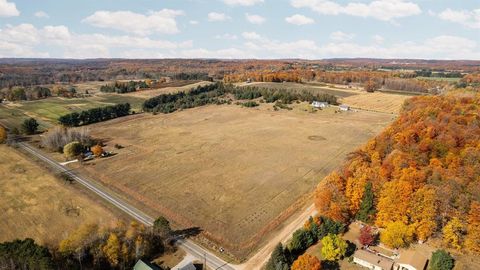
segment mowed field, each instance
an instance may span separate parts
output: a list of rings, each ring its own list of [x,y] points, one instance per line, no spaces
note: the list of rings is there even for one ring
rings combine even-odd
[[[405,100],[411,98],[411,96],[404,94],[397,94],[391,93],[377,92],[371,93],[363,92],[357,95],[346,97],[341,98],[340,101],[341,103],[346,104],[353,108],[373,111],[394,114],[398,114]]]
[[[119,153],[111,158],[98,160],[91,166],[84,166],[82,170],[119,192],[150,213],[167,216],[178,227],[185,228],[197,226],[203,230],[206,236],[242,260],[258,246],[268,233],[272,233],[279,221],[279,216],[292,209],[296,202],[307,202],[310,193],[324,176],[339,166],[347,154],[361,145],[381,130],[393,119],[391,115],[364,111],[336,113],[334,108],[312,113],[305,112],[299,109],[303,104],[295,105],[292,111],[283,110],[273,111],[271,104],[264,104],[256,108],[244,108],[234,105],[213,105],[160,115],[142,114],[91,125],[93,136],[105,139],[109,148]],[[126,147],[119,150],[112,149],[115,143]]]
[[[56,244],[71,232],[84,223],[96,223],[107,226],[116,222],[117,218],[111,211],[101,204],[91,199],[74,185],[65,184],[35,163],[26,159],[24,155],[4,145],[0,145],[0,242],[26,238],[32,238],[42,244]]]

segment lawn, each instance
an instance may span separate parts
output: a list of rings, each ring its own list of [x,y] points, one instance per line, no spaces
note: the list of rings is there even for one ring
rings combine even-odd
[[[14,149],[0,144],[0,242],[13,240],[17,238],[22,239],[28,237],[44,244],[56,244],[83,223],[96,223],[107,226],[116,222],[118,218],[107,207],[88,196],[76,186],[71,184],[66,184],[35,163],[25,158],[25,156]]]
[[[390,115],[363,111],[359,112],[336,113],[334,108],[313,113],[306,112],[300,109],[304,104],[295,104],[292,111],[282,110],[274,111],[271,104],[264,104],[256,108],[245,108],[235,105],[211,105],[172,113],[155,115],[145,114],[126,117],[90,126],[94,137],[106,140],[107,148],[119,153],[111,158],[94,161],[95,165],[82,167],[82,171],[99,180],[152,215],[164,215],[180,228],[199,227],[204,231],[204,237],[243,260],[265,240],[267,235],[271,235],[282,221],[302,205],[311,203],[309,197],[319,180],[340,165],[347,154],[361,145],[385,127],[392,119]],[[119,150],[112,148],[116,143],[126,147]]]

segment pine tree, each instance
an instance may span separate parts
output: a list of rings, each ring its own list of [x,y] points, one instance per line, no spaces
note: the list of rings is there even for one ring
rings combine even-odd
[[[357,214],[357,219],[366,223],[370,223],[372,220],[372,218],[376,212],[374,204],[374,196],[372,188],[372,183],[368,182],[365,187],[365,189],[361,204],[360,203],[360,208]]]

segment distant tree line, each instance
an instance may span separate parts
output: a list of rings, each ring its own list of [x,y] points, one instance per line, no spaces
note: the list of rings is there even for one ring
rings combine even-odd
[[[52,96],[51,91],[49,88],[38,86],[34,87],[28,88],[18,87],[7,88],[0,90],[0,100],[5,99],[9,101],[35,100],[46,98]]]
[[[210,77],[208,73],[197,72],[195,73],[187,73],[181,72],[183,73],[177,73],[172,76],[174,80],[195,80],[212,81],[212,77]]]
[[[130,81],[125,83],[121,82],[116,82],[112,84],[109,84],[101,86],[100,90],[101,92],[114,93],[125,93],[134,92],[138,90],[136,89],[145,89],[149,88],[149,85],[144,81]]]
[[[125,103],[123,104],[119,104],[103,107],[86,110],[79,113],[75,112],[71,113],[61,116],[58,120],[63,126],[72,127],[91,124],[94,123],[108,120],[128,115],[130,114],[130,103]]]
[[[431,70],[423,69],[421,70],[415,71],[415,75],[418,77],[428,77],[447,78],[462,78],[464,75],[460,72],[432,72]]]

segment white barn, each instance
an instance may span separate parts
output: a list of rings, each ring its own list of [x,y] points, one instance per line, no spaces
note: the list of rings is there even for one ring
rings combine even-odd
[[[351,108],[347,105],[343,104],[339,106],[340,111],[349,111],[350,109]]]
[[[329,103],[327,102],[313,101],[311,105],[315,108],[325,108],[329,106]]]

